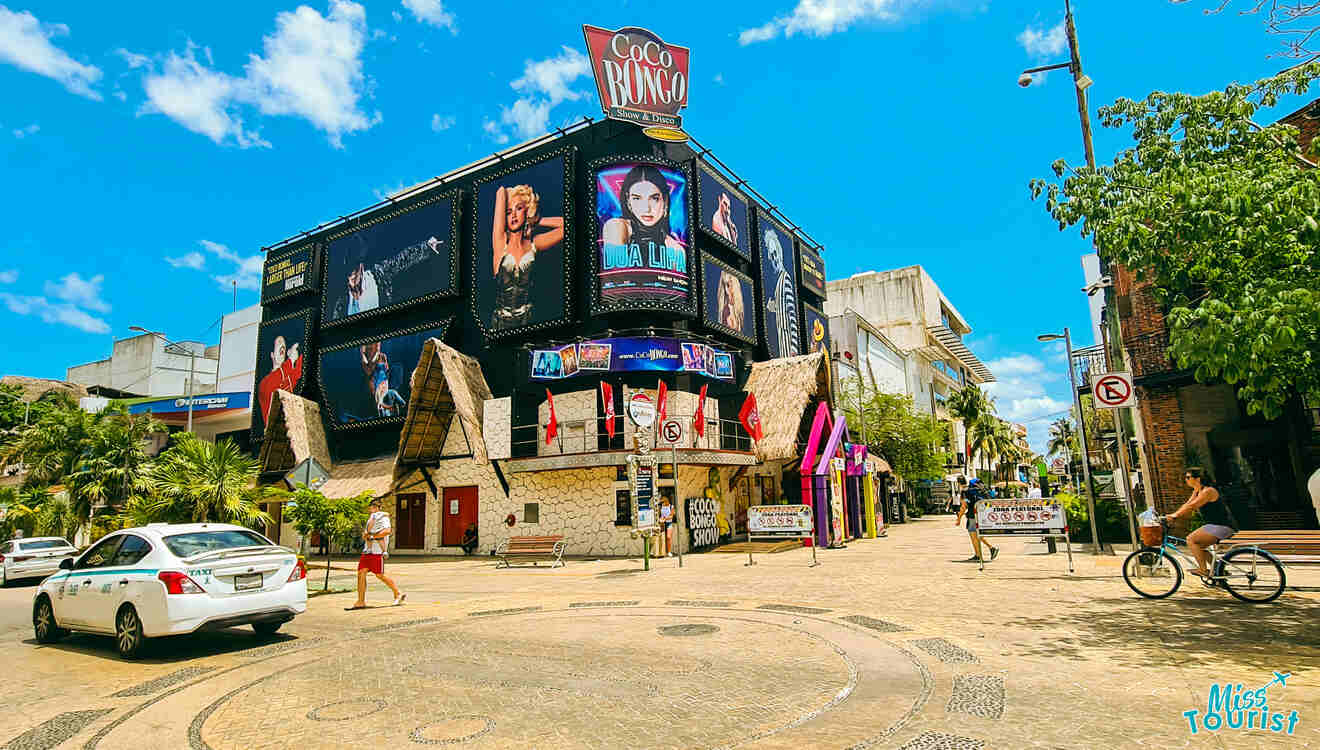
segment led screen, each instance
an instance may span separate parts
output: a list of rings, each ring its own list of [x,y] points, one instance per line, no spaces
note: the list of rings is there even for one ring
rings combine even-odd
[[[623,162],[603,166],[596,171],[597,280],[599,293],[599,306],[607,309],[652,308],[686,310],[692,307],[694,284],[689,261],[690,219],[688,208],[688,178],[681,168],[650,162]]]
[[[443,338],[445,326],[439,327],[322,352],[320,378],[333,423],[340,426],[366,423],[404,417],[411,397],[411,376],[419,361],[423,344],[430,338]]]
[[[749,278],[707,255],[703,255],[702,261],[703,295],[703,317],[707,325],[751,343],[756,342],[755,319],[756,306],[753,285]]]
[[[698,171],[698,218],[701,228],[746,259],[752,260],[751,245],[752,236],[749,220],[750,213],[748,204],[741,194],[731,188],[717,174],[702,166]]]
[[[793,238],[762,211],[758,221],[758,237],[764,310],[763,320],[767,347],[771,358],[795,356],[802,353],[799,337],[798,308],[799,302],[795,280],[795,256]]]
[[[305,311],[261,323],[257,339],[256,385],[255,389],[253,425],[254,437],[263,434],[270,415],[270,407],[277,391],[284,390],[293,393],[301,393],[305,382],[304,373],[309,346],[307,341],[311,311]]]

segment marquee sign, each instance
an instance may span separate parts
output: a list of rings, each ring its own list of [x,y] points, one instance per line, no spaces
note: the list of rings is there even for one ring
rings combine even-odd
[[[616,337],[579,342],[554,349],[538,349],[530,351],[532,380],[552,380],[604,372],[683,372],[700,374],[712,378],[730,381],[734,379],[734,354],[699,342],[684,341],[676,338],[646,337]]]
[[[651,31],[636,27],[624,27],[614,31],[584,24],[583,30],[603,111],[608,118],[630,122],[643,126],[661,126],[674,129],[681,128],[682,120],[678,113],[688,102],[689,48],[667,44]]]

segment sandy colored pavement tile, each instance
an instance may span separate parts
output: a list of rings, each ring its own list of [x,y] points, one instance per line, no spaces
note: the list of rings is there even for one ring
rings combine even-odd
[[[1218,591],[1187,585],[1167,601],[1146,601],[1131,593],[1121,578],[1121,557],[1074,554],[1074,573],[1068,573],[1065,554],[1022,539],[1004,539],[1000,558],[983,571],[964,561],[970,546],[947,515],[891,527],[888,537],[818,552],[821,565],[809,568],[809,549],[757,557],[705,554],[655,560],[645,572],[640,559],[572,560],[565,568],[496,570],[492,558],[392,562],[390,571],[410,597],[403,607],[387,607],[387,590],[373,582],[367,611],[345,612],[353,593],[315,597],[306,613],[271,640],[240,630],[155,642],[141,662],[120,662],[108,637],[75,636],[52,646],[37,646],[25,621],[32,588],[0,590],[0,658],[8,667],[0,743],[102,750],[343,747],[570,748],[1263,748],[1320,747],[1320,595],[1309,586],[1266,606],[1245,605]],[[1183,711],[1204,710],[1213,682],[1259,687],[1277,670],[1294,676],[1268,691],[1271,710],[1299,711],[1293,736],[1244,729],[1190,734]]]

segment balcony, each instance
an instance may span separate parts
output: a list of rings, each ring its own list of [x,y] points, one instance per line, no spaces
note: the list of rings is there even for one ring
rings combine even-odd
[[[626,458],[634,450],[633,439],[638,430],[622,416],[615,415],[615,435],[611,438],[606,430],[606,417],[584,420],[558,420],[558,435],[546,442],[546,424],[515,425],[512,429],[510,470],[514,472],[602,466],[626,466]],[[713,465],[751,465],[756,463],[751,437],[739,420],[705,418],[704,436],[698,436],[693,429],[693,414],[669,414],[666,419],[676,420],[684,425],[683,435],[677,444],[680,463],[693,463]],[[654,451],[667,456],[671,446],[657,436],[652,442]]]
[[[1076,378],[1079,391],[1088,392],[1092,382],[1092,378],[1103,374],[1109,370],[1105,356],[1104,347],[1097,345],[1073,350],[1073,371]]]
[[[1162,330],[1125,339],[1125,348],[1131,360],[1134,379],[1172,373],[1180,370],[1168,356],[1169,338],[1167,330]]]

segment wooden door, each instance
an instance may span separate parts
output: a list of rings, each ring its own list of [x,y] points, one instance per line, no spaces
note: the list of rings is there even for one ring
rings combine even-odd
[[[425,515],[426,497],[425,493],[408,493],[398,495],[396,499],[395,530],[396,534],[395,549],[424,549],[425,527]]]
[[[442,546],[460,546],[465,531],[470,524],[478,523],[478,490],[476,486],[465,486],[463,487],[447,487],[443,489],[441,515],[442,513]]]

